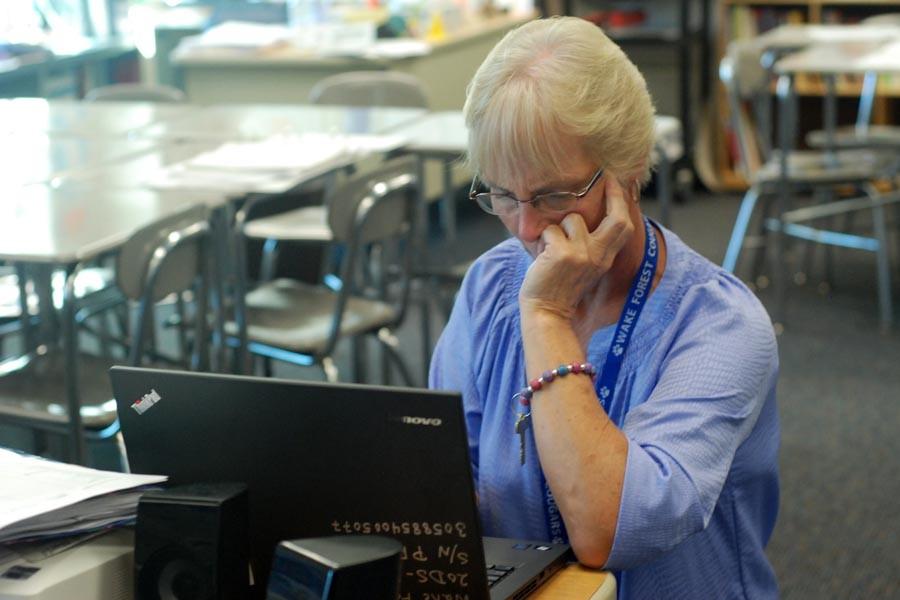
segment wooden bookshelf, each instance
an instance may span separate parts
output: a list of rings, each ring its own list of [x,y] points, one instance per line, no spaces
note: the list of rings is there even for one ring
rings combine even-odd
[[[716,64],[731,40],[751,38],[779,25],[791,23],[855,23],[869,16],[900,11],[900,0],[719,0],[716,48]],[[706,177],[699,171],[708,188],[721,191],[746,189],[747,184],[735,168],[728,143],[729,117],[724,88],[719,83],[715,88],[713,100],[707,108],[705,138],[699,142],[710,145],[708,159],[712,163],[706,171]],[[900,101],[900,77],[884,77],[879,81],[878,96],[874,112],[873,122],[882,123],[892,119],[892,110]],[[819,98],[825,95],[825,85],[820,77],[803,75],[796,79],[795,88],[800,98]],[[842,77],[837,80],[837,95],[843,98],[858,97],[861,89],[861,77]]]

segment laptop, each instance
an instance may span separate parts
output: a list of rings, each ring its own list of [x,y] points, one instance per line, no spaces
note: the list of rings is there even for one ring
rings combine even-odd
[[[570,559],[569,546],[540,542],[481,537],[460,394],[408,388],[310,382],[124,367],[113,367],[111,377],[130,468],[135,473],[168,475],[171,485],[205,482],[244,482],[249,488],[251,544],[250,556],[259,596],[264,593],[274,550],[280,540],[343,534],[375,534],[396,538],[404,544],[400,598],[466,598],[470,600],[524,598]]]

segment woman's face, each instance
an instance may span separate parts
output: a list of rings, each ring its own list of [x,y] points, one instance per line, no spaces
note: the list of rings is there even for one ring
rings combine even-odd
[[[584,220],[589,231],[593,231],[599,224],[606,212],[604,191],[608,175],[603,174],[586,195],[577,201],[573,208],[567,212],[557,213],[546,212],[528,203],[523,203],[511,214],[499,216],[507,230],[520,241],[525,249],[535,258],[543,251],[542,231],[549,225],[558,224],[570,213],[580,214]],[[549,177],[536,177],[527,181],[509,183],[509,188],[495,185],[494,189],[507,192],[524,201],[530,200],[537,194],[558,191],[578,192],[585,188],[598,169],[598,165],[587,158],[581,151],[570,153],[569,167],[565,173]]]

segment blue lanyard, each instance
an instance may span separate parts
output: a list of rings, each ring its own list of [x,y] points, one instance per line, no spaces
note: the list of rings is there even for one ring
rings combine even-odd
[[[648,298],[658,263],[658,244],[653,227],[648,218],[644,217],[646,235],[643,262],[631,285],[627,300],[618,321],[610,347],[597,384],[597,391],[603,407],[608,412],[625,354],[642,311]],[[556,543],[567,543],[568,536],[556,502],[541,470],[542,488],[544,492],[545,514],[552,541]]]

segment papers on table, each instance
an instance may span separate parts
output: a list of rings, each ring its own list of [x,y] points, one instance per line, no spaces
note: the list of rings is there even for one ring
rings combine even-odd
[[[394,59],[428,55],[431,51],[431,45],[424,41],[411,38],[395,38],[379,40],[370,45],[363,54],[363,57],[370,59]]]
[[[431,50],[431,45],[421,39],[409,38],[377,39],[375,22],[369,21],[313,23],[300,24],[291,27],[281,24],[264,24],[234,21],[229,21],[209,28],[200,35],[183,38],[172,55],[175,60],[203,57],[257,55],[293,57],[361,57],[374,60],[403,58],[428,54]]]
[[[103,471],[41,459],[0,448],[0,470],[3,474],[3,484],[0,488],[0,544],[82,533],[133,521],[136,514],[137,502],[146,487],[166,481],[166,476],[136,475]]]
[[[179,47],[180,51],[197,48],[220,48],[250,50],[269,47],[285,41],[290,37],[291,32],[284,24],[266,24],[237,21],[227,21],[211,27],[198,36],[193,36],[182,41],[183,47]]]
[[[143,180],[146,185],[157,188],[212,189],[234,192],[274,192],[287,190],[298,184],[371,154],[390,151],[404,144],[405,138],[394,135],[354,135],[309,133],[302,135],[280,135],[257,141],[227,142],[211,150],[151,173]]]

